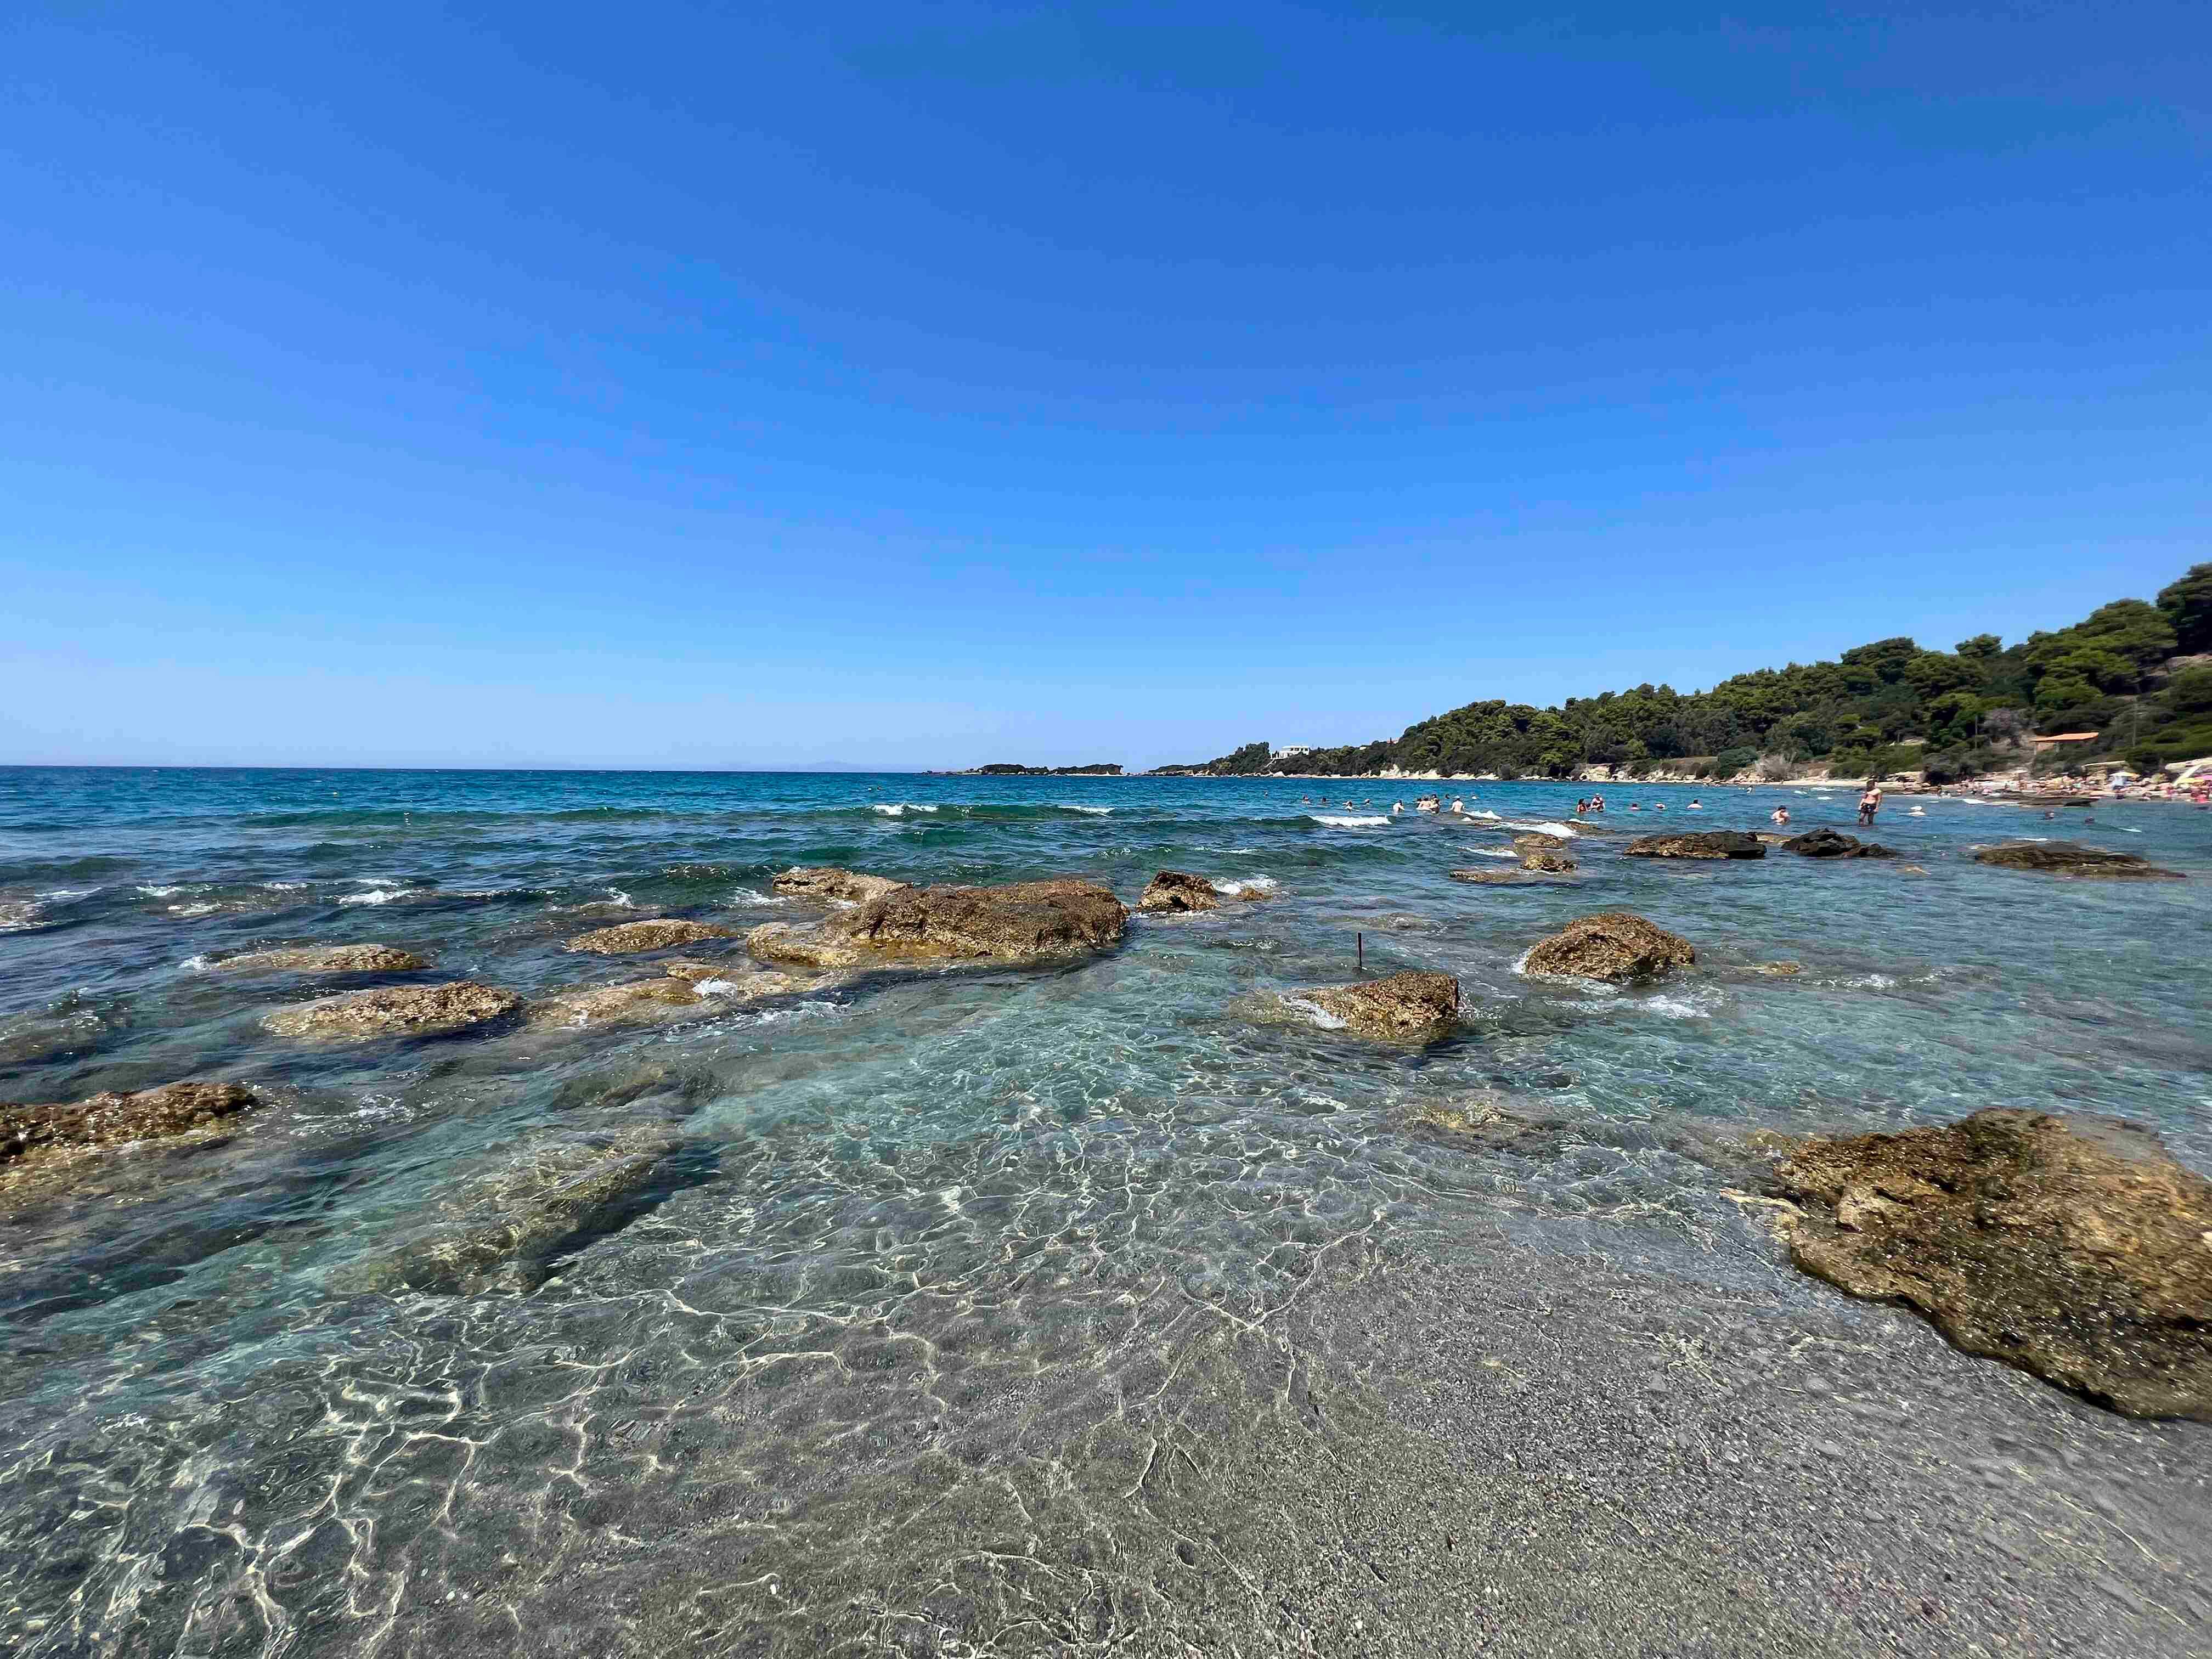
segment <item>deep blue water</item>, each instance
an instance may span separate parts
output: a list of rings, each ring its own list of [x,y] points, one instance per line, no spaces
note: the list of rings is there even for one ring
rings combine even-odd
[[[1618,859],[1622,836],[1652,826],[1762,828],[1778,801],[1802,827],[1852,827],[1850,793],[1615,786],[1574,884],[1473,887],[1445,874],[1501,853],[1511,828],[1572,818],[1572,786],[1446,787],[1498,822],[1368,821],[1422,786],[1311,781],[711,775],[0,769],[0,1099],[59,1100],[198,1076],[264,1085],[271,1103],[221,1144],[116,1155],[69,1196],[13,1202],[0,1233],[0,1633],[27,1654],[435,1651],[452,1640],[527,1652],[526,1586],[500,1600],[507,1619],[428,1637],[444,1597],[574,1571],[656,1504],[694,1503],[706,1468],[717,1493],[811,1490],[911,1436],[952,1435],[975,1398],[1085,1354],[1172,1295],[1257,1316],[1320,1249],[1350,1233],[1449,1241],[1479,1215],[1535,1248],[1579,1249],[1595,1237],[1683,1280],[1741,1292],[1772,1264],[1704,1246],[1741,1219],[1729,1148],[1752,1130],[1858,1129],[1943,1121],[1990,1103],[2112,1113],[2154,1124],[2186,1160],[2212,1170],[2211,814],[2150,803],[2062,816],[1946,799],[1892,802],[1875,833],[1927,873],[1871,861],[1675,865]],[[771,897],[770,876],[791,864],[839,864],[922,882],[1092,876],[1131,902],[1158,868],[1272,885],[1271,897],[1193,919],[1136,919],[1121,951],[1053,969],[888,975],[653,1026],[303,1048],[261,1029],[270,1009],[331,988],[207,972],[210,960],[277,943],[389,941],[526,997],[639,976],[638,966],[563,951],[564,939],[610,921],[673,915],[745,927],[807,914]],[[633,1204],[563,1243],[530,1279],[463,1295],[361,1291],[349,1268],[542,1191],[645,1136],[665,1154]],[[1370,969],[1437,967],[1462,981],[1465,1030],[1425,1052],[1382,1048],[1312,1024],[1280,994],[1352,977],[1358,935]],[[1514,970],[1527,946],[1577,914],[1632,908],[1693,941],[1698,969],[1641,990],[1533,982]],[[2189,882],[2070,883],[1975,866],[1966,850],[2019,834],[2063,836],[2150,856]],[[1540,1125],[1525,1147],[1437,1133],[1431,1119],[1473,1112]],[[1805,964],[1795,979],[1744,971],[1778,957]]]

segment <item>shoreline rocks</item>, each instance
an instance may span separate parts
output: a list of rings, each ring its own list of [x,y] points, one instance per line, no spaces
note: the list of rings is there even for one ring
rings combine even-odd
[[[260,1095],[243,1084],[185,1081],[134,1092],[106,1091],[73,1103],[41,1103],[0,1105],[0,1174],[11,1176],[70,1160],[72,1155],[140,1141],[173,1139],[214,1126],[260,1105]]]
[[[1137,908],[1143,912],[1194,913],[1218,909],[1223,898],[1205,878],[1183,872],[1159,871],[1142,892]]]
[[[1459,1020],[1460,988],[1455,977],[1432,970],[1409,970],[1349,985],[1307,988],[1291,994],[1295,1000],[1310,1003],[1358,1033],[1398,1041],[1431,1041],[1448,1034]]]
[[[656,918],[618,924],[591,931],[571,939],[562,947],[568,951],[601,954],[633,954],[700,942],[705,939],[736,937],[732,928],[682,919]]]
[[[1582,917],[1533,946],[1522,961],[1524,973],[1553,975],[1616,981],[1663,974],[1676,966],[1694,963],[1696,952],[1687,941],[1632,913],[1599,913]]]
[[[1126,931],[1128,911],[1108,889],[1086,880],[1062,878],[1004,885],[904,887],[805,928],[768,923],[746,935],[747,948],[763,960],[832,969],[913,963],[989,962],[1018,963],[1084,954],[1120,942]]]
[[[1758,836],[1739,831],[1717,830],[1648,835],[1636,839],[1621,849],[1623,857],[1698,860],[1747,860],[1765,858],[1766,847]]]
[[[834,981],[829,975],[807,978],[749,965],[732,967],[689,961],[671,963],[663,976],[603,986],[579,988],[555,994],[529,1006],[526,1024],[532,1030],[574,1030],[653,1023],[682,1014],[738,1007],[774,996],[799,994],[823,988]]]
[[[2212,1182],[2175,1161],[2150,1132],[2117,1121],[1991,1108],[1945,1127],[1825,1139],[1804,1144],[1774,1168],[1778,1190],[1803,1210],[1785,1228],[1795,1265],[1856,1296],[1904,1303],[1927,1316],[1960,1349],[2013,1364],[2126,1415],[2212,1419]]]
[[[292,1006],[266,1016],[261,1024],[274,1035],[297,1038],[336,1039],[436,1033],[479,1025],[508,1014],[521,1006],[521,998],[503,989],[465,981],[429,987],[395,987],[349,993]]]
[[[1853,858],[1893,859],[1899,856],[1895,850],[1872,842],[1863,842],[1855,837],[1827,828],[1817,828],[1780,842],[1783,850],[1809,858]]]
[[[2022,842],[1977,848],[1972,855],[1976,862],[1997,867],[2029,871],[2075,878],[2186,879],[2184,872],[2161,868],[2136,855],[2105,850],[2068,842]]]
[[[859,904],[907,887],[909,884],[888,878],[831,866],[794,866],[771,878],[772,890],[779,895],[828,902]]]
[[[219,959],[210,964],[212,971],[241,973],[295,973],[307,975],[333,975],[416,972],[428,969],[430,962],[416,953],[393,946],[370,945],[315,945],[273,948]]]

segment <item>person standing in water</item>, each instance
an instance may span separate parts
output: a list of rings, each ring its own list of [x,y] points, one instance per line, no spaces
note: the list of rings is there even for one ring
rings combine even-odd
[[[1788,825],[1790,820],[1790,814],[1786,806],[1777,806],[1771,815],[1771,821],[1778,826]]]

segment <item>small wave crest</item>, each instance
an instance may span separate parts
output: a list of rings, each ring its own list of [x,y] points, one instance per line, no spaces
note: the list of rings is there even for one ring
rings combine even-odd
[[[1507,827],[1521,831],[1549,835],[1563,838],[1577,837],[1582,832],[1575,826],[1561,821],[1509,821]]]
[[[1249,892],[1264,894],[1274,891],[1279,884],[1275,878],[1261,874],[1242,878],[1213,880],[1210,884],[1213,890],[1224,896],[1236,896]]]
[[[1392,820],[1386,815],[1308,815],[1310,822],[1330,827],[1346,828],[1388,827]]]
[[[923,814],[933,814],[939,811],[939,805],[933,805],[903,803],[873,804],[870,810],[878,815],[897,817],[910,812]]]

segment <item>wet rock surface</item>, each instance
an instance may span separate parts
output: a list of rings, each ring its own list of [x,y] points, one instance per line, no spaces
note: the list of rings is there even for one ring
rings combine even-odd
[[[1539,871],[1518,863],[1512,866],[1492,866],[1453,869],[1447,872],[1450,879],[1474,884],[1495,885],[1536,884],[1543,875],[1553,872]]]
[[[994,886],[902,888],[806,929],[771,923],[747,934],[748,947],[763,959],[829,969],[908,963],[1032,962],[1084,954],[1119,942],[1126,930],[1128,912],[1107,888],[1079,878],[1060,878]]]
[[[735,937],[735,930],[717,925],[679,919],[658,918],[619,924],[587,932],[568,940],[564,947],[568,951],[603,954],[631,954],[693,944],[707,939]]]
[[[465,1191],[442,1207],[447,1218],[430,1224],[412,1238],[333,1271],[329,1287],[341,1293],[417,1291],[447,1295],[526,1294],[541,1285],[556,1258],[623,1224],[648,1206],[672,1158],[689,1144],[678,1130],[657,1122],[571,1144],[541,1148]]]
[[[426,987],[398,987],[355,992],[293,1006],[271,1013],[262,1021],[264,1029],[283,1036],[319,1039],[422,1034],[466,1028],[492,1021],[520,1007],[522,999],[510,992],[471,981]]]
[[[1221,904],[1221,896],[1206,879],[1193,874],[1172,871],[1160,871],[1150,880],[1139,899],[1138,909],[1146,912],[1199,912],[1214,909]]]
[[[1578,919],[1532,947],[1522,964],[1526,973],[1620,981],[1662,974],[1674,967],[1695,963],[1695,951],[1687,941],[1632,913],[1598,913]]]
[[[909,884],[892,878],[833,866],[795,866],[773,876],[771,884],[777,894],[826,902],[864,903]]]
[[[179,1082],[136,1092],[104,1092],[72,1103],[0,1104],[0,1170],[11,1173],[83,1150],[184,1135],[214,1125],[255,1108],[260,1097],[246,1085],[232,1082]]]
[[[370,945],[283,946],[219,959],[211,964],[213,971],[245,974],[275,973],[325,975],[403,973],[419,971],[430,967],[428,960],[413,952],[393,946]]]
[[[1571,873],[1577,868],[1575,860],[1561,849],[1537,847],[1520,849],[1518,855],[1519,864],[1522,870],[1542,873],[1557,874]]]
[[[2212,1419],[2212,1182],[2173,1160],[2149,1132],[2114,1121],[1993,1109],[1948,1127],[1812,1141],[1776,1166],[1778,1188],[1804,1211],[1787,1228],[1792,1261],[1801,1268],[1858,1296],[1903,1302],[1926,1315],[1960,1348],[2011,1363],[2124,1413]]]
[[[1826,828],[1818,828],[1784,840],[1779,844],[1784,851],[1808,858],[1891,859],[1899,856],[1894,849]]]
[[[766,999],[818,990],[833,982],[829,976],[793,975],[744,964],[732,966],[685,962],[671,963],[663,976],[556,993],[530,1006],[526,1023],[534,1030],[592,1028],[609,1025],[653,1024],[683,1015],[741,1006]]]
[[[1303,989],[1294,994],[1297,1000],[1311,1004],[1358,1033],[1395,1040],[1431,1040],[1448,1033],[1457,1022],[1460,1006],[1460,982],[1450,975],[1428,970],[1410,970],[1346,985]]]
[[[1623,857],[1694,860],[1740,860],[1764,858],[1766,847],[1759,836],[1740,831],[1718,830],[1649,835],[1635,839],[1621,849]]]
[[[2108,851],[2069,842],[2017,842],[1978,848],[1972,854],[1977,862],[1999,867],[2081,878],[2185,879],[2183,872],[2160,868],[2136,854]]]

